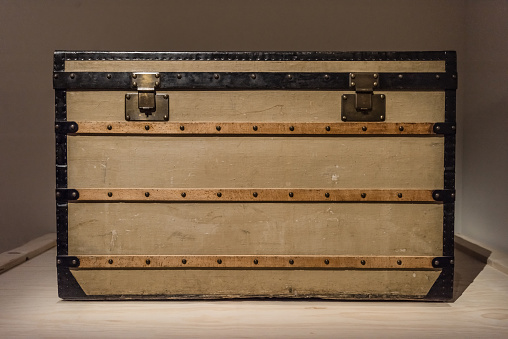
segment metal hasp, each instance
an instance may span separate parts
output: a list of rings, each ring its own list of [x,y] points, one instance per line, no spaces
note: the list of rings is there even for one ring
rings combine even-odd
[[[342,121],[384,121],[386,117],[386,99],[384,94],[373,94],[374,89],[379,88],[379,75],[376,73],[349,73],[349,84],[350,88],[355,90],[357,94],[344,94],[342,97],[342,104],[341,117]]]
[[[164,95],[156,93],[156,89],[160,86],[160,73],[141,72],[131,74],[131,83],[132,87],[137,89],[137,93],[127,93],[125,96],[125,119],[128,121],[165,121],[169,120],[169,98],[167,94]]]

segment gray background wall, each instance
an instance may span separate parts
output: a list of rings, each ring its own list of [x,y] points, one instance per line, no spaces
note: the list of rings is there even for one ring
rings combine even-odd
[[[55,49],[84,50],[158,50],[166,51],[273,50],[457,50],[459,62],[457,190],[456,231],[508,252],[508,215],[507,164],[508,90],[506,79],[508,74],[508,1],[404,1],[400,0],[378,1],[269,0],[247,1],[14,1],[0,0],[0,101],[2,118],[0,124],[0,252],[13,248],[40,235],[55,231],[54,200],[54,159],[52,67],[52,54]]]

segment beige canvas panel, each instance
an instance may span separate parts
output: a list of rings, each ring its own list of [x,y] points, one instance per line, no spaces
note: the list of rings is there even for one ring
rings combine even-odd
[[[186,297],[190,298],[245,297],[305,297],[342,298],[356,294],[367,295],[371,294],[394,298],[413,296],[419,299],[427,294],[439,275],[441,271],[342,271],[300,270],[70,270],[87,295],[120,295],[124,296],[135,295],[157,295],[160,299],[163,295],[169,298]]]
[[[101,136],[68,136],[68,186],[74,188],[276,188],[310,188],[439,189],[443,182],[443,138],[437,137],[216,137]]]
[[[239,122],[243,121],[262,122],[341,122],[341,94],[355,92],[325,91],[157,91],[161,94],[169,94],[169,121],[177,122],[184,121],[210,121],[225,122],[232,121]],[[385,91],[386,101],[386,122],[444,122],[445,103],[444,92],[419,92]],[[67,91],[68,121],[125,121],[125,94],[133,92],[117,91]]]
[[[442,220],[443,206],[434,204],[412,204],[306,203],[117,203],[69,203],[69,223],[68,242],[70,255],[219,255],[280,255],[284,254],[299,255],[365,255],[438,256],[442,254]]]
[[[144,61],[111,61],[107,60],[93,61],[67,61],[65,63],[65,72],[72,72],[193,72],[445,72],[445,61],[330,61]]]

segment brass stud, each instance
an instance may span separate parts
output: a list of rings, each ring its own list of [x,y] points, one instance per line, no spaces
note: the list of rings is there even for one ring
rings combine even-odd
[[[150,128],[150,126],[149,125],[145,125],[145,130],[147,130],[147,132]]]
[[[184,192],[182,192],[181,195],[184,199],[186,197],[186,193]]]
[[[293,77],[291,74],[288,74],[287,77],[290,81]]]
[[[168,120],[166,119],[168,119],[168,115],[164,115],[164,119]]]
[[[184,125],[181,125],[180,128],[181,131],[184,131],[185,128]]]
[[[77,265],[77,260],[73,259],[71,263],[73,264],[71,265]]]
[[[439,193],[435,193],[434,196],[435,199],[437,199],[441,196],[440,195]]]
[[[377,79],[378,78],[378,74],[376,72],[374,75],[373,73],[373,78]]]
[[[132,78],[135,79],[137,78],[137,75],[136,74],[132,74]]]
[[[345,121],[347,120],[347,117],[346,116],[342,116],[342,120]]]
[[[132,81],[132,86],[135,87],[137,86],[137,82],[135,80],[133,83]]]
[[[382,114],[380,117],[380,120],[384,120],[384,116]]]
[[[328,74],[327,74],[324,76],[325,80],[329,80],[329,78],[330,78]]]
[[[294,260],[292,259],[290,259],[289,262],[289,264],[293,265],[294,264]]]
[[[222,264],[222,260],[220,259],[218,259],[217,262],[218,264]]]
[[[290,131],[294,131],[294,126],[290,126],[289,129]]]
[[[253,130],[256,131],[258,130],[258,126],[254,125],[256,126],[253,126]]]
[[[440,126],[436,126],[435,129],[437,131],[439,131],[441,129]]]
[[[146,259],[146,261],[145,261],[147,265],[150,265],[151,261],[150,259]]]
[[[381,94],[380,97],[383,101],[385,99],[385,95],[383,94]]]
[[[441,263],[437,260],[435,260],[434,263],[435,266],[437,266]]]
[[[378,85],[377,81],[376,83],[375,81],[373,84],[374,87],[377,87]]]
[[[456,126],[454,125],[452,125],[451,128],[452,130],[456,130]]]
[[[366,198],[366,193],[361,193],[361,197],[364,198]]]
[[[214,74],[214,78],[217,79],[219,79],[219,74],[215,73],[217,74]]]
[[[128,101],[131,97],[131,95],[130,94],[126,94],[125,96]]]
[[[167,100],[169,97],[169,95],[168,94],[164,94],[163,97],[163,98]]]
[[[62,263],[61,259],[58,259],[57,262],[58,266],[59,265]]]
[[[253,262],[256,266],[258,264],[258,260],[256,259],[255,258]]]
[[[326,198],[329,198],[330,197],[330,193],[326,192],[325,195]]]
[[[399,126],[399,131],[404,131],[404,127],[403,126]]]
[[[400,265],[402,265],[402,261],[401,260],[397,260],[397,264]]]
[[[60,192],[56,192],[56,196],[58,199],[61,195],[61,193]]]
[[[108,262],[109,264],[113,264],[113,260],[111,259],[109,259]]]
[[[145,192],[145,197],[149,197],[150,195],[150,193],[149,192]]]
[[[455,193],[451,193],[450,196],[452,199],[455,198]]]
[[[355,78],[355,74],[351,74],[351,78],[354,79]]]
[[[112,125],[107,125],[107,129],[110,130],[112,130]]]
[[[438,81],[440,79],[440,75],[439,74],[435,74],[437,75],[435,76]]]
[[[218,198],[222,197],[222,193],[220,192],[218,192],[217,195],[217,197],[220,197]]]
[[[112,75],[111,74],[107,74],[107,79],[111,79]]]
[[[156,75],[155,73],[155,78],[160,78],[160,74],[158,72]]]
[[[160,84],[160,82],[158,81],[155,82],[155,87],[158,87]]]
[[[329,264],[329,260],[327,259],[325,259],[324,262],[327,266]]]
[[[292,197],[294,196],[293,192],[289,192],[289,197],[293,198]]]
[[[452,265],[454,264],[454,260],[452,258],[450,261],[451,266]]]
[[[457,77],[456,73],[455,75],[454,73],[452,76],[453,79],[456,79]]]
[[[365,260],[361,260],[361,265],[365,265],[366,263],[366,261]]]
[[[258,197],[258,193],[257,192],[253,192],[253,197]]]
[[[182,265],[183,263],[184,265],[188,262],[187,261],[186,259],[182,259],[181,263],[182,261]]]
[[[351,82],[351,87],[355,87],[356,83],[355,85],[355,82]]]
[[[331,129],[331,127],[330,126],[326,126],[325,130],[326,128],[326,131],[330,131]]]
[[[344,94],[342,97],[343,100],[347,100],[347,95]]]
[[[398,198],[402,198],[403,194],[402,196],[402,193],[398,193]]]
[[[365,127],[364,125],[362,128],[362,131],[366,131],[367,129],[366,125]]]
[[[216,130],[219,131],[221,130],[221,126],[216,126]]]
[[[403,77],[403,74],[399,74],[398,77],[400,79],[404,78]]]
[[[256,79],[256,74],[251,74],[251,76],[249,76],[253,79]]]
[[[73,198],[76,198],[77,196],[77,194],[74,190],[71,194],[72,199]]]
[[[58,79],[59,76],[56,72],[54,75],[54,79]]]
[[[75,74],[73,73],[71,73],[70,76],[71,79],[74,79],[75,78]]]
[[[107,193],[108,197],[112,197],[113,193],[111,192],[109,192]]]
[[[126,115],[126,120],[130,120],[130,115]]]
[[[181,79],[182,77],[182,76],[179,72],[177,75],[177,79]]]

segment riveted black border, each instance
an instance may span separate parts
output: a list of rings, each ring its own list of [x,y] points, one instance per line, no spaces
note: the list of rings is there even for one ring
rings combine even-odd
[[[337,52],[326,51],[320,52],[269,51],[262,52],[258,51],[244,52],[216,52],[212,51],[202,52],[134,52],[76,51],[57,51],[56,53],[63,54],[66,61],[107,60],[145,60],[149,61],[166,60],[190,60],[213,61],[229,60],[240,61],[412,61],[453,60],[454,51],[389,51]]]

